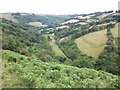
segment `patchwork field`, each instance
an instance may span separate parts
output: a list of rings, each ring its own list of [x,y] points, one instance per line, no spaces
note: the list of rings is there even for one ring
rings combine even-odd
[[[62,25],[70,23],[75,23],[79,21],[80,20],[72,19],[67,21],[63,23],[62,24]]]
[[[60,26],[55,28],[58,29],[69,28],[69,26],[65,25]]]
[[[100,19],[102,19],[110,15],[112,15],[112,13],[105,13],[97,17]]]
[[[103,31],[99,31],[85,35],[75,40],[75,42],[80,50],[85,53],[93,57],[97,58],[99,54],[103,51],[105,44],[107,40],[106,34],[107,32],[107,30],[101,30]]]
[[[29,22],[28,24],[32,26],[38,27],[42,27],[47,26],[42,24],[44,23],[38,22]]]

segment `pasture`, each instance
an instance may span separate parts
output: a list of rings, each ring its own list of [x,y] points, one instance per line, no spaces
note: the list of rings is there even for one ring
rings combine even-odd
[[[54,34],[49,34],[45,36],[49,36],[51,38],[50,42],[49,42],[51,46],[53,51],[54,51],[56,56],[58,56],[67,57],[65,55],[56,43],[54,38]]]
[[[84,53],[90,56],[97,58],[99,55],[103,50],[107,40],[106,34],[107,32],[107,30],[101,30],[103,31],[99,31],[91,33],[88,34],[76,39],[75,42],[80,50]]]
[[[32,26],[38,27],[42,27],[46,26],[45,24],[44,26],[42,22],[29,22],[28,24]]]

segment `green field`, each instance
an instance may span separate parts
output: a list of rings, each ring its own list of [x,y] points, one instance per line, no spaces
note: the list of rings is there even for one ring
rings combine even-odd
[[[107,30],[101,30],[103,31],[99,31],[85,35],[75,40],[75,42],[80,50],[85,53],[93,57],[97,58],[99,54],[103,51],[105,44],[107,40],[106,34]]]
[[[41,27],[46,26],[48,25],[43,25],[43,23],[41,22],[29,22],[28,25],[34,26],[37,27]]]
[[[66,57],[64,53],[62,51],[58,46],[55,41],[54,36],[53,34],[49,34],[48,36],[50,36],[51,40],[50,42],[49,42],[52,48],[55,53],[56,56],[61,56]]]
[[[81,37],[75,40],[75,42],[80,50],[85,53],[93,57],[97,58],[102,51],[103,51],[105,44],[107,40],[106,34],[106,30],[101,30],[103,31],[99,31],[88,34]],[[112,32],[114,37],[118,37],[118,24],[116,24],[114,28],[111,29]]]
[[[112,30],[111,28],[112,32],[112,33],[114,37],[118,37],[118,28],[120,25],[120,23],[116,24],[116,25]]]

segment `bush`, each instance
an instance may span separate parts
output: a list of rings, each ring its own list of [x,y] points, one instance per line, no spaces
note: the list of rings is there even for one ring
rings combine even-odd
[[[55,63],[45,63],[38,60],[32,60],[31,62],[27,61],[23,61],[19,64],[10,64],[12,65],[8,67],[12,72],[13,73],[17,73],[19,77],[23,80],[28,87],[35,88],[45,88],[49,86],[50,89],[50,87],[55,88],[82,88],[80,87],[87,88],[101,88],[118,87],[116,83],[113,83],[117,80],[117,76],[107,73],[103,71],[97,71],[93,69],[81,68],[80,69],[75,67],[63,65]],[[23,63],[24,62],[26,63],[23,64]]]
[[[25,49],[21,51],[21,54],[28,56],[30,55],[30,52],[27,50]]]
[[[15,61],[17,61],[15,57],[10,56],[8,60],[11,61],[17,62]]]

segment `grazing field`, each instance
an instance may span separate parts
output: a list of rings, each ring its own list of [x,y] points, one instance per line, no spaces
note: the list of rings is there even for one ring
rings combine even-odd
[[[84,22],[80,22],[80,23],[75,24],[77,25],[86,25],[88,23]]]
[[[38,27],[42,27],[47,26],[42,24],[44,23],[38,22],[29,22],[28,24],[32,26]]]
[[[67,57],[65,55],[56,43],[54,38],[54,34],[50,34],[45,36],[50,36],[51,40],[50,42],[49,42],[52,48],[55,53],[56,57],[57,56]]]
[[[63,23],[62,24],[62,25],[70,23],[75,23],[79,21],[80,20],[72,19],[67,21]]]
[[[69,28],[69,26],[65,25],[63,25],[58,27],[55,29],[60,29]]]
[[[106,34],[107,32],[107,30],[101,30],[103,31],[99,31],[85,35],[75,40],[75,42],[80,50],[85,53],[93,57],[97,58],[99,54],[103,51],[105,44],[107,40]]]

